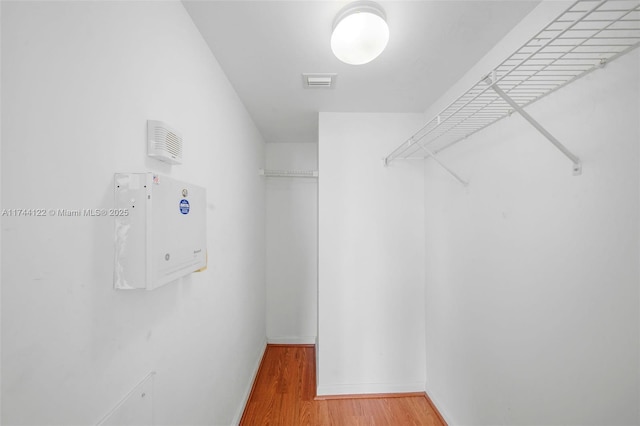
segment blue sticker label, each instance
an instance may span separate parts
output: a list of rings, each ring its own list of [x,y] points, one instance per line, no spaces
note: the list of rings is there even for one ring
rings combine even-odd
[[[180,212],[185,215],[189,213],[190,207],[188,200],[184,199],[183,198],[180,202]]]

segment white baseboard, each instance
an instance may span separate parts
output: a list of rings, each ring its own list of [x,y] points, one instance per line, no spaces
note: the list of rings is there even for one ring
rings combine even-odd
[[[265,352],[267,344],[266,340],[265,340],[260,351],[259,352],[254,365],[252,375],[251,373],[251,378],[246,386],[242,402],[239,407],[233,420],[232,425],[239,425],[245,408],[250,396],[252,388],[257,376],[259,368]]]
[[[415,382],[417,383],[376,383],[354,384],[318,385],[317,390],[317,395],[320,396],[357,395],[363,394],[380,394],[403,393],[425,392],[424,383]]]
[[[267,337],[267,344],[276,344],[305,345],[311,344],[315,345],[316,341],[316,336],[299,336],[295,337]]]
[[[437,409],[439,413],[446,423],[451,426],[456,424],[448,413],[444,406],[434,393],[430,391],[428,386],[425,382],[425,392]]]

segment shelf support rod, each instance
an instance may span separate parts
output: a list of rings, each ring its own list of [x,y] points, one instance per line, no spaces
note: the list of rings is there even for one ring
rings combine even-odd
[[[526,120],[567,157],[573,162],[573,175],[580,175],[582,172],[582,165],[581,160],[560,142],[532,117],[510,97],[495,83],[490,83],[492,89]],[[496,81],[495,77],[490,80]]]
[[[464,186],[466,187],[468,184],[468,182],[464,180],[438,159],[436,155],[431,151],[425,147],[420,143],[417,144],[424,150],[428,157],[430,157],[440,166],[445,170],[453,177],[457,180]]]

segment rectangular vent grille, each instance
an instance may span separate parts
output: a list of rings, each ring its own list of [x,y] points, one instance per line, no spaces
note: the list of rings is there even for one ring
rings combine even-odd
[[[159,160],[172,164],[181,164],[183,158],[182,137],[173,129],[165,123],[158,121],[148,120],[148,155]]]
[[[334,73],[316,74],[303,73],[302,75],[304,88],[334,88],[337,75]]]
[[[181,138],[174,133],[164,128],[156,127],[154,145],[155,143],[155,149],[160,150],[165,150],[175,158],[182,157],[182,147]]]
[[[307,83],[309,86],[316,87],[330,87],[332,82],[331,78],[329,77],[310,77],[307,79]]]

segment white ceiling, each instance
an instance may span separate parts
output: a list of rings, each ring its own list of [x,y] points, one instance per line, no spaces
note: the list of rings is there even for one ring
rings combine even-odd
[[[368,64],[357,66],[344,64],[333,56],[329,43],[334,16],[349,2],[343,1],[217,1],[183,0],[185,6],[267,142],[318,142],[318,112],[423,112],[538,4],[540,0],[408,1],[378,1],[386,12],[391,38],[386,50],[376,59]],[[338,73],[335,89],[304,89],[301,73]]]

